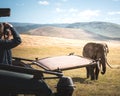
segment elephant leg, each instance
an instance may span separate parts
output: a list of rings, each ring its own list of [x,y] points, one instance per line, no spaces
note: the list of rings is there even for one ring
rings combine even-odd
[[[87,73],[86,74],[88,79],[90,75],[90,66],[88,66],[87,65],[86,70]]]
[[[91,66],[90,68],[90,72],[91,80],[95,80],[95,77],[94,66]]]
[[[96,65],[95,72],[95,79],[98,80],[99,72],[100,69],[99,69],[98,65]]]

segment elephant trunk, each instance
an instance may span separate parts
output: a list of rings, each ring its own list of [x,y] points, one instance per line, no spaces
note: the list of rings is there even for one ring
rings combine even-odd
[[[103,67],[101,73],[101,74],[105,74],[106,70],[106,67]]]
[[[101,74],[105,74],[106,72],[106,58],[101,58],[102,69]]]

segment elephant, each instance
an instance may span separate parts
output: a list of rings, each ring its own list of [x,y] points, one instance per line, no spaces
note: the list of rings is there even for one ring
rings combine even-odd
[[[86,67],[87,75],[86,73],[87,77],[88,79],[90,75],[91,76],[91,80],[97,80],[99,75],[100,68],[102,67],[101,72],[101,74],[105,74],[106,72],[107,57],[107,55],[109,52],[108,45],[105,43],[98,43],[90,42],[86,44],[83,48],[83,53],[82,53],[84,58],[85,57],[95,60],[99,60],[98,61],[99,64],[91,65]]]

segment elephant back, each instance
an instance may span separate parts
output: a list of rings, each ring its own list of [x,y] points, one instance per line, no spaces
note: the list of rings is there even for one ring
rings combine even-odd
[[[87,43],[83,48],[83,56],[86,57],[93,59],[97,59],[102,57],[104,53],[104,45],[100,43],[94,43],[90,42],[92,43]]]

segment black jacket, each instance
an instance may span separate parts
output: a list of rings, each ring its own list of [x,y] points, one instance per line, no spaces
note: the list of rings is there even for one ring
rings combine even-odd
[[[2,40],[0,37],[0,64],[12,64],[12,56],[11,49],[15,47],[21,43],[21,39],[19,35],[16,30],[12,27],[10,27],[11,33],[12,31],[13,39],[9,40]]]

